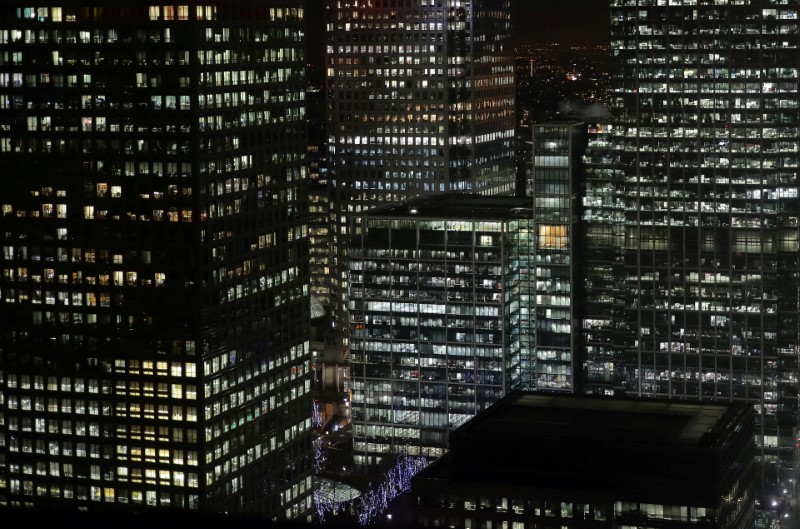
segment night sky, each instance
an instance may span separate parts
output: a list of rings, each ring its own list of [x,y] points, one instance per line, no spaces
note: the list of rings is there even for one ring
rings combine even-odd
[[[601,44],[609,45],[609,25],[610,17],[608,0],[514,0],[514,25],[518,43],[530,42],[537,43],[559,43],[563,45],[576,44],[582,45]]]
[[[514,7],[514,23],[517,43],[559,43],[563,45],[576,44],[580,45],[609,44],[609,0],[511,0]],[[324,0],[306,0],[308,25],[307,37],[309,62],[315,65],[321,65],[323,52],[324,22],[323,8]]]

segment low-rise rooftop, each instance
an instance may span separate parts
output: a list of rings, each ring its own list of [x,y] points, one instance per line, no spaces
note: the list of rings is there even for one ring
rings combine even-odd
[[[603,399],[591,397],[521,393],[500,403],[489,412],[481,415],[466,424],[456,434],[514,434],[528,437],[569,438],[600,440],[624,440],[628,442],[701,446],[712,442],[714,430],[723,427],[726,418],[732,417],[736,409],[722,404],[701,403],[671,400],[613,399]]]
[[[488,196],[470,194],[445,193],[415,198],[404,202],[378,207],[360,214],[362,217],[395,218],[460,219],[493,220],[502,220],[514,218],[530,218],[532,214],[533,201],[530,197]]]

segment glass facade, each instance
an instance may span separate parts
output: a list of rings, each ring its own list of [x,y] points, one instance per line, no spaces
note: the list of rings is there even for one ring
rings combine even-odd
[[[585,230],[584,261],[581,267],[585,290],[583,314],[582,336],[584,345],[583,384],[586,392],[601,395],[611,396],[624,393],[622,385],[622,312],[624,308],[623,295],[623,263],[619,253],[624,241],[624,225],[619,190],[625,181],[623,172],[619,164],[620,154],[614,152],[612,146],[614,126],[607,123],[594,123],[588,125],[588,137],[586,153],[584,157],[584,189],[581,213]]]
[[[4,168],[0,239],[0,506],[106,508],[166,508],[254,514],[276,518],[306,518],[310,512],[311,477],[310,356],[307,334],[309,306],[304,103],[305,83],[303,9],[294,1],[112,2],[3,2],[0,8],[0,163]]]
[[[612,47],[615,63],[611,96],[614,119],[595,128],[590,147],[585,205],[588,235],[587,334],[587,391],[610,394],[751,402],[757,411],[757,460],[762,464],[761,479],[767,490],[791,489],[796,481],[794,457],[797,437],[800,257],[798,242],[798,201],[797,6],[785,0],[717,0],[712,3],[693,0],[611,0]]]
[[[585,145],[585,123],[554,122],[533,125],[533,171],[527,187],[528,193],[533,199],[536,243],[533,252],[535,279],[534,315],[535,329],[533,349],[536,355],[535,370],[527,387],[570,391],[575,387],[573,354],[580,336],[577,324],[579,307],[575,300],[582,290],[576,288],[574,271],[579,261],[576,240],[579,216],[580,168]]]
[[[483,527],[508,527],[512,529],[536,529],[544,524],[564,529],[589,528],[633,527],[631,524],[614,526],[613,502],[610,496],[594,491],[586,492],[552,489],[547,490],[508,484],[477,486],[473,483],[463,484],[450,482],[450,491],[437,490],[421,485],[416,486],[415,522],[418,527],[436,527],[449,526],[475,529]],[[654,523],[663,519],[688,522],[688,507],[667,506],[668,517],[656,516],[663,513],[665,506],[652,504]],[[673,508],[684,516],[670,516]],[[706,509],[702,508],[698,510],[705,515]],[[638,525],[642,528],[651,526]]]
[[[354,0],[327,0],[327,50],[326,63],[331,184],[335,190],[334,241],[340,250],[339,262],[344,265],[348,225],[347,216],[378,205],[438,192],[466,192],[486,194],[513,194],[515,186],[513,49],[511,42],[511,9],[509,0]],[[339,318],[345,323],[346,269],[339,268],[333,282]]]
[[[332,279],[331,266],[335,254],[332,243],[331,218],[332,191],[328,181],[328,167],[327,138],[325,132],[326,101],[324,91],[315,87],[309,87],[306,94],[308,129],[309,202],[309,263],[311,282],[311,295],[318,300],[323,307],[330,308],[331,302],[330,283]]]
[[[445,452],[448,432],[505,395],[507,388],[520,386],[521,369],[528,361],[518,333],[529,313],[524,303],[526,289],[519,284],[529,276],[519,273],[520,264],[529,259],[531,216],[528,199],[507,199],[503,202],[482,202],[480,197],[449,195],[435,199],[412,201],[401,206],[377,209],[362,217],[363,229],[351,250],[349,306],[351,345],[352,411],[355,463],[375,464],[388,453],[402,453],[437,458]]]
[[[508,329],[505,339],[506,355],[506,371],[510,389],[530,389],[535,388],[539,372],[546,371],[539,363],[535,347],[536,325],[535,317],[536,277],[535,249],[536,239],[535,222],[530,218],[509,220],[504,262],[504,280],[506,295],[506,309],[505,324]],[[526,206],[530,208],[530,201],[526,200]]]

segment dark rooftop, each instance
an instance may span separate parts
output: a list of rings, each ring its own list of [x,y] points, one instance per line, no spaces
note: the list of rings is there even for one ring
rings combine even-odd
[[[497,220],[504,220],[518,218],[530,218],[532,214],[532,199],[528,197],[496,196],[487,196],[472,194],[445,193],[420,197],[399,203],[378,207],[360,214],[364,217],[385,218],[452,219]]]
[[[578,126],[585,125],[585,122],[576,120],[562,119],[554,119],[550,120],[538,122],[534,122],[533,125],[537,127],[558,126]]]
[[[450,433],[448,454],[418,474],[416,483],[468,483],[491,483],[503,485],[591,491],[609,491],[621,498],[659,497],[666,502],[713,505],[731,485],[731,479],[742,477],[752,486],[753,430],[753,407],[742,403],[710,403],[679,400],[615,398],[583,395],[555,394],[513,391]]]
[[[625,439],[631,442],[682,445],[704,445],[704,436],[733,415],[728,406],[720,404],[709,404],[670,400],[623,400],[588,397],[521,393],[467,423],[459,430],[458,434],[513,434],[540,437],[555,437],[598,440]]]

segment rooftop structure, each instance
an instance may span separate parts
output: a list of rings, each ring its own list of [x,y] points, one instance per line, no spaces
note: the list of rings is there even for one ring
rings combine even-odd
[[[417,499],[416,522],[421,526],[434,526],[443,521],[481,526],[485,521],[515,523],[522,527],[548,522],[568,527],[670,526],[751,527],[754,513],[755,479],[753,456],[753,410],[746,405],[688,403],[658,400],[608,399],[592,397],[514,392],[451,433],[449,454],[418,474],[412,481],[412,493]]]

